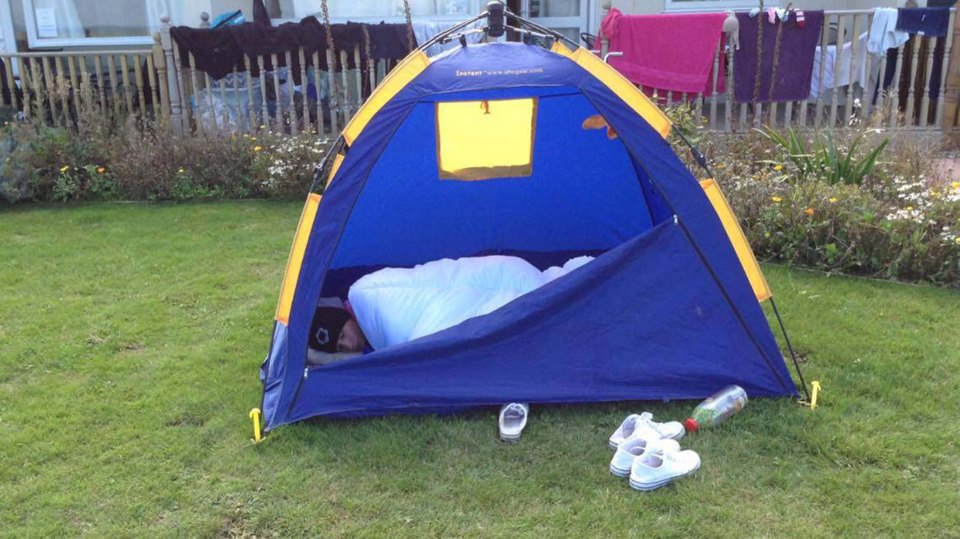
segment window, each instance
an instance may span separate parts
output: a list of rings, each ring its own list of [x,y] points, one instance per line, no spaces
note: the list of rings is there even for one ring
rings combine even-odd
[[[173,15],[174,24],[182,20],[170,9],[183,10],[180,0],[22,0],[27,34],[30,47],[112,46],[146,45],[153,44],[152,33],[159,30],[161,14]]]
[[[575,42],[579,41],[579,33],[587,29],[588,0],[517,0],[514,6],[519,6],[519,14],[549,28],[557,30]],[[440,30],[448,28],[452,22],[458,22],[485,11],[489,0],[408,0],[417,40],[432,37]],[[330,22],[339,23],[348,21],[376,23],[382,21],[393,23],[402,23],[406,22],[403,0],[327,0]],[[296,21],[311,14],[322,19],[318,0],[281,0],[283,19],[276,19],[274,23]]]
[[[440,178],[471,181],[498,178],[531,176],[533,169],[532,160],[536,118],[537,100],[533,98],[455,102],[440,102],[436,104],[437,147]]]
[[[579,33],[588,30],[587,18],[588,4],[585,0],[526,0],[521,3],[521,13],[530,18],[539,24],[559,32],[575,43],[580,43]]]
[[[7,52],[16,52],[16,44],[11,7],[8,2],[0,1],[0,53]]]
[[[579,17],[581,13],[581,0],[529,0],[529,16],[534,18],[547,17]]]
[[[329,15],[332,22],[341,22],[346,20],[359,21],[387,20],[389,22],[405,22],[404,4],[402,0],[365,0],[361,2],[354,0],[328,0]],[[411,16],[417,19],[426,17],[454,20],[459,20],[480,12],[486,6],[486,1],[476,0],[409,0]],[[319,3],[315,0],[292,0],[292,11],[284,10],[282,15],[286,18],[298,19],[310,15],[319,15]]]
[[[664,0],[664,10],[670,12],[695,11],[708,11],[741,10],[746,11],[759,6],[755,0]],[[779,2],[775,0],[764,2],[765,7],[779,7]]]

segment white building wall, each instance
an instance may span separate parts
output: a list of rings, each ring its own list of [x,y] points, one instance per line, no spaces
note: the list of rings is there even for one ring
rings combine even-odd
[[[0,17],[7,20],[0,20],[0,33],[9,29],[14,38],[12,42],[10,36],[3,36],[10,43],[19,42],[21,50],[27,41],[27,36],[23,4],[23,0],[0,0]],[[213,13],[215,0],[169,0],[171,18],[174,25],[180,24],[192,26],[200,26],[202,12]],[[83,13],[84,16],[94,16],[98,20],[121,20],[126,12],[118,10],[107,0],[101,0],[95,4],[97,12],[93,14]],[[232,4],[250,4],[250,0],[227,0]],[[144,0],[144,11],[149,11],[145,6],[146,0]],[[143,11],[138,16],[142,17]]]

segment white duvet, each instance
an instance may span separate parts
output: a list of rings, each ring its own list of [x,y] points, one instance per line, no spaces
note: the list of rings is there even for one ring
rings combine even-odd
[[[350,287],[348,298],[358,322],[371,346],[378,349],[402,343],[449,328],[470,318],[490,313],[514,299],[578,268],[591,261],[593,257],[583,256],[571,259],[561,267],[552,267],[542,272],[521,258],[509,256],[486,256],[432,261],[412,268],[386,268],[362,277]]]

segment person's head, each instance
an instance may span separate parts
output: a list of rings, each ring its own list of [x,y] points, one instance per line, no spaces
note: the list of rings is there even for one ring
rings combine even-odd
[[[311,348],[324,352],[332,353],[337,352],[361,352],[368,343],[359,326],[344,309],[332,307],[318,307],[315,313],[311,329],[309,344]]]

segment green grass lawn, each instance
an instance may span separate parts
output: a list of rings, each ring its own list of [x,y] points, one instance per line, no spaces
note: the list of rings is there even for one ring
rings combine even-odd
[[[637,493],[609,474],[606,438],[626,413],[649,408],[660,419],[683,418],[695,402],[535,407],[522,443],[512,446],[497,442],[494,409],[443,417],[392,417],[347,421],[320,420],[280,428],[254,447],[247,412],[260,401],[258,367],[266,352],[282,272],[300,209],[299,203],[246,202],[177,205],[107,205],[0,209],[0,535],[195,536],[436,536],[641,537],[662,536],[960,536],[960,295],[955,291],[825,276],[769,265],[766,270],[795,344],[806,357],[806,377],[823,381],[822,407],[813,412],[788,400],[757,400],[722,428],[689,436],[682,444],[701,453],[704,465],[692,477],[652,493]]]

